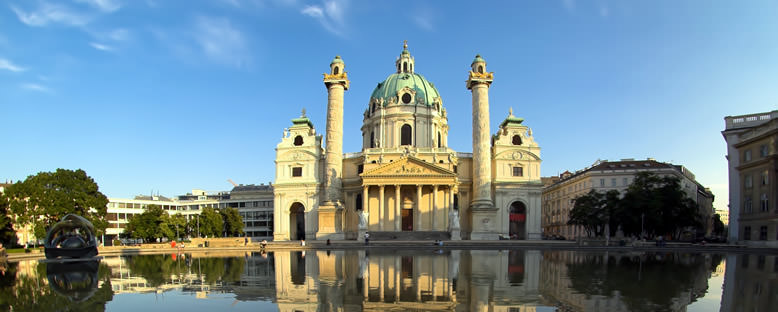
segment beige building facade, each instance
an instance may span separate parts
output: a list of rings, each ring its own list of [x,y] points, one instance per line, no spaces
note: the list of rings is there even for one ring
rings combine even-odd
[[[761,245],[778,247],[778,181],[776,177],[778,173],[778,110],[764,113],[725,117],[726,128],[722,133],[728,145],[729,183],[730,204],[729,219],[729,242],[741,242],[751,245]]]
[[[394,66],[394,72],[374,89],[363,112],[362,147],[360,152],[344,154],[342,150],[343,96],[350,84],[342,58],[337,57],[331,62],[329,72],[323,75],[328,94],[327,125],[324,135],[317,133],[311,121],[304,115],[291,121],[276,149],[276,179],[274,184],[275,220],[274,240],[325,239],[363,239],[367,232],[374,239],[497,239],[501,237],[520,239],[540,239],[540,198],[542,187],[540,179],[540,149],[529,128],[510,112],[495,134],[490,135],[488,91],[493,80],[493,73],[486,71],[486,62],[478,55],[472,62],[466,86],[472,92],[473,116],[473,154],[458,152],[448,146],[448,112],[435,86],[416,71],[415,60],[405,45]]]
[[[694,200],[699,206],[699,212],[703,218],[704,222],[705,235],[710,235],[712,230],[713,201],[714,197],[710,190],[697,182],[693,173],[683,166],[659,162],[650,158],[645,160],[624,159],[617,161],[603,161],[599,160],[589,167],[574,173],[566,172],[560,175],[558,180],[546,186],[543,191],[543,231],[545,235],[555,235],[570,239],[585,237],[586,233],[582,226],[567,224],[572,209],[576,198],[586,194],[593,190],[603,194],[614,189],[623,194],[634,180],[637,173],[642,172],[651,172],[661,176],[671,175],[679,178],[681,186],[688,197]]]

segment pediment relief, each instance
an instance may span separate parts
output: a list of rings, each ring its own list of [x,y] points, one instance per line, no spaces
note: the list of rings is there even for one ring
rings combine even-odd
[[[495,156],[495,159],[500,160],[541,160],[537,155],[526,150],[514,149],[510,150],[501,152]]]
[[[303,150],[298,150],[294,151],[290,151],[285,153],[278,157],[277,161],[296,161],[311,160],[315,160],[318,158],[314,154],[309,151]]]
[[[444,177],[456,177],[455,173],[451,171],[423,161],[411,156],[406,156],[398,160],[371,170],[360,175],[363,177],[379,177],[395,176],[399,177],[406,176],[421,176]]]

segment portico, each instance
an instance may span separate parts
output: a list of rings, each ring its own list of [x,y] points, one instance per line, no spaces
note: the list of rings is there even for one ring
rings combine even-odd
[[[368,171],[362,174],[362,209],[369,214],[367,231],[447,231],[449,227],[449,212],[454,209],[458,183],[456,174],[446,169],[425,162],[412,156],[404,156],[397,160]]]

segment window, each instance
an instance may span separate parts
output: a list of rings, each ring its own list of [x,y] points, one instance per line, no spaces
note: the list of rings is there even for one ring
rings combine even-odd
[[[750,240],[751,238],[751,227],[749,226],[745,226],[744,229],[744,240]]]
[[[616,178],[612,178],[611,181],[611,185],[612,187],[616,187],[617,185],[617,180]]]
[[[521,167],[513,167],[513,176],[515,176],[519,177],[523,176],[523,168]]]
[[[768,156],[768,146],[766,145],[761,145],[760,148],[760,156],[763,157],[763,158]]]
[[[600,187],[604,187],[605,185],[605,179],[600,179]]]
[[[624,177],[626,178],[623,178],[623,185],[626,186],[628,185],[628,178]]]
[[[440,148],[442,147],[441,136],[440,132],[438,132],[437,135],[437,147]]]
[[[752,211],[752,200],[750,196],[746,196],[744,203],[744,213],[751,213]]]
[[[374,132],[371,131],[370,136],[370,140],[369,144],[370,148],[375,148],[375,143]]]
[[[338,67],[334,67],[333,72],[334,76],[335,75],[339,74],[339,69]]]
[[[292,177],[301,177],[302,175],[302,167],[293,167],[292,170]]]
[[[744,184],[745,188],[747,188],[748,189],[753,187],[753,183],[752,176],[750,175],[746,175],[744,181],[745,179]]]
[[[769,174],[768,170],[766,170],[761,173],[761,184],[764,185],[768,185],[769,183]]]
[[[293,145],[294,144],[295,146],[299,146],[303,145],[303,140],[302,136],[299,136],[299,135],[295,137]]]
[[[411,145],[412,143],[412,129],[410,125],[406,124],[401,127],[401,145]]]
[[[745,150],[747,151],[744,151],[743,161],[746,162],[751,161],[751,151],[749,150]]]
[[[484,73],[484,69],[482,65],[479,65],[478,68],[478,72],[480,73]]]
[[[767,212],[769,209],[769,204],[767,194],[763,194],[762,193],[760,203],[761,201],[761,212]]]
[[[406,93],[402,95],[401,99],[403,103],[408,104],[411,102],[412,98],[412,96],[408,93]]]
[[[760,229],[760,233],[759,240],[767,240],[767,226],[761,226]]]
[[[522,143],[522,141],[520,135],[514,135],[512,138],[512,144],[515,145],[521,145]]]
[[[357,173],[359,174],[363,173],[364,166],[362,165],[364,164],[361,164],[357,166]]]
[[[453,172],[456,173],[457,173],[457,167],[455,164],[453,167]]]

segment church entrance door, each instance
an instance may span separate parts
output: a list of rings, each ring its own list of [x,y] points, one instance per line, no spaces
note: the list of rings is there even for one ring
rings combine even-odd
[[[401,210],[402,218],[402,231],[413,231],[413,209],[403,209]]]
[[[301,203],[297,202],[290,207],[290,220],[289,224],[290,228],[290,240],[305,240],[305,207]]]
[[[510,222],[509,227],[509,232],[511,239],[526,239],[525,232],[526,234],[526,206],[522,202],[516,201],[511,204],[509,218]]]

